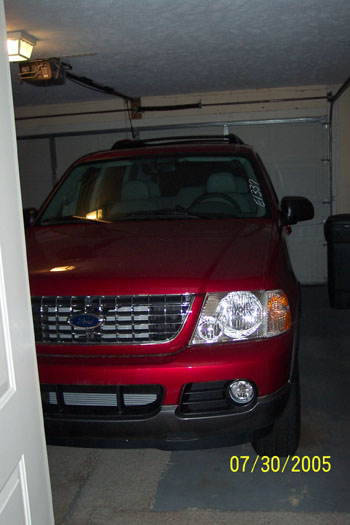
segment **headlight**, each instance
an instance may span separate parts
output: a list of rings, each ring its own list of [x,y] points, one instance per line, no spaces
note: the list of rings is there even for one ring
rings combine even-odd
[[[280,290],[270,291],[241,291],[225,293],[211,293],[206,296],[202,309],[191,343],[196,344],[252,339],[275,336],[287,331],[291,325],[291,317],[289,305],[286,294]]]

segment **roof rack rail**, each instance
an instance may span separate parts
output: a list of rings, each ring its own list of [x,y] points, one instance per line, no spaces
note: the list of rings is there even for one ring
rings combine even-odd
[[[120,140],[114,143],[111,149],[122,149],[144,147],[155,145],[157,143],[161,145],[200,143],[226,143],[243,145],[244,143],[236,134],[229,134],[227,135],[203,135],[181,136],[162,137],[146,139],[126,139]]]

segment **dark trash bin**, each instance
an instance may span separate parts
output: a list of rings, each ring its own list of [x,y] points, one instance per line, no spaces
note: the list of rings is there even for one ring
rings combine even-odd
[[[350,308],[350,214],[331,215],[326,221],[324,227],[324,232],[327,243],[328,273],[328,291],[330,304],[333,308],[342,309]]]

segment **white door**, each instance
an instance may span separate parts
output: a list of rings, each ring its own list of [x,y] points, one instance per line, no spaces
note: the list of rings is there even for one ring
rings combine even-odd
[[[6,33],[3,0],[0,0],[0,71],[0,157],[1,161],[0,184],[0,525],[49,525],[53,523],[53,517],[50,486],[39,392],[30,305],[21,208],[13,110],[8,60],[6,53]]]

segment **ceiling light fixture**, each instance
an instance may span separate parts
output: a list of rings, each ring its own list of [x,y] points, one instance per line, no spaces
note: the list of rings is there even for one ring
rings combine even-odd
[[[11,62],[16,62],[29,60],[31,56],[33,48],[36,42],[36,39],[22,31],[18,31],[14,32],[7,32],[7,40],[9,60]]]

